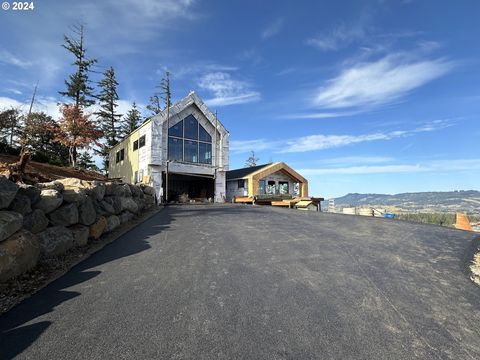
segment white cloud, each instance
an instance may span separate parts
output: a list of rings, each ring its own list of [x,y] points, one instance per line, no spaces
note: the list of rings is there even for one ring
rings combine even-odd
[[[260,151],[270,149],[277,146],[278,144],[277,142],[273,142],[265,139],[257,139],[253,140],[236,140],[230,141],[229,150],[235,153],[246,153],[252,151]]]
[[[357,166],[337,168],[318,168],[302,169],[298,171],[306,176],[311,175],[342,174],[364,174],[387,173],[408,173],[426,171],[419,165],[382,165],[378,166]]]
[[[352,43],[356,41],[365,37],[365,31],[363,27],[359,24],[355,26],[347,26],[344,24],[340,24],[329,32],[321,34],[306,40],[306,44],[314,47],[319,49],[323,51],[334,51],[347,46]]]
[[[379,132],[367,134],[353,135],[327,135],[321,134],[311,135],[283,140],[273,141],[264,139],[260,139],[237,141],[232,141],[230,147],[233,152],[242,153],[252,150],[271,150],[280,153],[297,153],[322,150],[341,147],[356,144],[375,141],[388,140],[413,136],[419,133],[437,131],[454,125],[454,121],[449,119],[432,121],[426,124],[410,130],[398,130],[387,132]]]
[[[29,67],[31,64],[30,62],[22,60],[9,52],[5,50],[1,50],[0,53],[0,62],[3,63],[16,66],[23,68]]]
[[[278,34],[281,30],[283,28],[284,22],[282,18],[278,18],[267,26],[262,32],[261,35],[262,40],[265,40],[274,36]]]
[[[241,104],[253,102],[260,100],[260,93],[252,89],[251,85],[247,82],[235,79],[228,73],[219,71],[217,72],[211,72],[204,75],[200,78],[199,85],[200,87],[213,93],[214,97],[206,100],[205,102],[210,106],[224,106],[236,104]]]
[[[360,143],[383,140],[387,140],[404,137],[411,136],[418,133],[440,130],[453,125],[452,121],[448,120],[436,120],[412,130],[399,130],[387,132],[380,132],[368,134],[354,135],[325,135],[321,134],[317,135],[311,135],[294,139],[288,140],[286,144],[279,152],[284,153],[294,153],[321,150],[345,146]]]
[[[346,157],[329,158],[318,161],[324,164],[335,165],[358,164],[374,164],[391,162],[395,159],[391,157],[379,156],[344,156]]]
[[[55,119],[59,119],[61,115],[58,103],[59,103],[59,100],[53,97],[37,97],[33,107],[33,111],[44,112],[51,116]],[[28,111],[30,104],[29,100],[22,102],[11,98],[5,97],[0,97],[0,110],[12,108],[17,108],[24,112]],[[129,109],[130,111],[133,101],[125,100],[119,100],[118,105],[117,112],[123,115],[125,115]],[[99,105],[96,104],[88,108],[84,111],[88,114],[93,114],[99,109]],[[143,109],[143,104],[136,103],[140,111]]]
[[[322,175],[345,174],[368,174],[391,173],[408,173],[431,172],[453,172],[479,170],[480,168],[480,159],[450,159],[448,160],[442,160],[432,161],[422,164],[406,164],[384,165],[379,165],[371,166],[367,165],[344,167],[322,168],[314,168],[300,169],[299,172],[305,175]]]
[[[342,112],[319,112],[315,113],[293,114],[289,114],[280,116],[280,118],[291,119],[324,119],[349,116],[355,115],[359,113],[359,111],[344,111]]]
[[[338,76],[328,81],[327,85],[319,90],[313,100],[314,105],[326,108],[336,108],[369,107],[388,103],[398,99],[413,90],[447,73],[453,68],[454,64],[441,59],[433,60],[410,60],[406,55],[397,54],[387,56],[375,62],[361,63],[356,64],[345,70]]]

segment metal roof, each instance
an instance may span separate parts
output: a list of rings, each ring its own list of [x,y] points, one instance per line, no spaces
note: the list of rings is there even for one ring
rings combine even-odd
[[[251,167],[247,167],[228,171],[226,173],[226,181],[230,180],[241,179],[248,176],[253,173],[261,169],[270,165],[272,164],[270,163],[266,163],[268,164],[259,165]]]

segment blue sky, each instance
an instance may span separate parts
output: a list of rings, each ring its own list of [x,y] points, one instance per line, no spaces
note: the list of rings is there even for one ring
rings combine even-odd
[[[119,78],[120,112],[125,112],[133,101],[144,107],[166,68],[172,73],[173,100],[181,98],[194,89],[218,115],[231,134],[230,168],[243,167],[249,151],[254,149],[261,162],[284,161],[309,178],[311,195],[330,197],[352,192],[391,193],[435,190],[480,189],[479,123],[480,95],[479,1],[454,1],[298,1],[104,0],[62,1],[36,0],[34,11],[0,11],[0,108],[28,103],[35,82],[39,81],[39,101],[36,108],[56,115],[59,90],[63,90],[63,79],[72,72],[71,59],[61,45],[64,32],[69,34],[69,27],[80,20],[86,23],[86,39],[89,55],[100,60],[96,72],[113,65]]]

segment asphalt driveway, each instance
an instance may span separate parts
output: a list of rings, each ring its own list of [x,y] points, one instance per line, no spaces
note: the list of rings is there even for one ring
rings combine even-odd
[[[379,219],[249,206],[213,205],[209,206],[170,206],[75,267],[68,273],[0,318],[0,358],[43,359],[420,359],[480,359],[480,288],[469,281],[463,270],[468,248],[474,236],[470,233],[433,226]]]

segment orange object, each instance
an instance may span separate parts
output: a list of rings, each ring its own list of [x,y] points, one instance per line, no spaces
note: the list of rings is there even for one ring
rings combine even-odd
[[[455,227],[458,229],[470,231],[473,231],[472,227],[466,214],[464,213],[456,213],[456,222]]]

